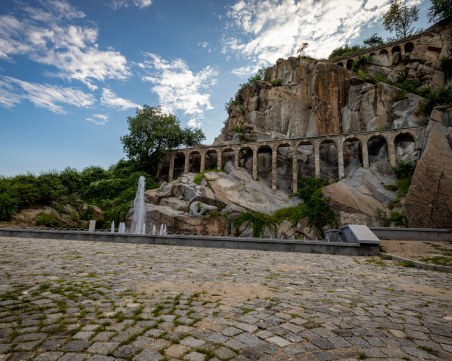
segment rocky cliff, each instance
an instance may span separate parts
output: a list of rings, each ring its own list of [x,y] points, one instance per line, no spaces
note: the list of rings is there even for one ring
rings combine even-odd
[[[360,78],[355,73],[335,64],[302,57],[285,59],[281,59],[272,67],[266,70],[264,81],[256,81],[240,89],[229,107],[229,116],[219,137],[215,141],[215,145],[233,141],[304,137],[417,126],[426,121],[426,116],[415,112],[422,98],[414,94],[407,94],[397,87],[381,82],[369,77]]]

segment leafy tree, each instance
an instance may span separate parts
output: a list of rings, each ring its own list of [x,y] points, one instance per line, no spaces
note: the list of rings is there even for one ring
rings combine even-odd
[[[404,38],[412,34],[413,30],[412,23],[418,20],[419,16],[419,10],[414,6],[403,5],[402,0],[394,0],[391,5],[388,11],[383,18],[383,24],[385,29],[392,32],[395,32],[398,38]]]
[[[266,229],[272,230],[276,238],[277,221],[273,217],[260,212],[254,211],[240,213],[240,216],[233,220],[233,224],[235,227],[235,235],[239,237],[240,229],[243,225],[245,230],[252,227],[252,233],[254,238],[258,238],[263,236]]]
[[[382,37],[381,37],[377,35],[379,34],[375,33],[370,37],[368,38],[363,41],[363,44],[368,47],[375,47],[380,46],[384,44],[384,41]]]
[[[428,15],[429,17],[429,21],[433,21],[440,20],[447,17],[452,16],[452,0],[431,0],[432,5],[429,9]]]
[[[137,109],[135,117],[128,117],[128,124],[129,134],[120,138],[123,145],[124,151],[130,159],[136,161],[139,168],[149,170],[155,167],[163,152],[168,151],[183,145],[188,146],[193,146],[199,144],[205,137],[201,129],[181,128],[180,123],[175,115],[163,113],[161,107],[148,106],[146,105],[141,109]]]

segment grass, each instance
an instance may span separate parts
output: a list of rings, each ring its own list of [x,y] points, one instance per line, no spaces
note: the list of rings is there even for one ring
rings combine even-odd
[[[363,359],[367,359],[368,357],[366,353],[364,352],[360,352],[359,351],[358,356],[357,358],[361,360]]]
[[[427,257],[420,259],[424,262],[425,262],[437,265],[446,266],[452,267],[452,259],[451,257],[443,256],[435,256],[433,257]]]
[[[415,267],[415,264],[411,261],[406,260],[408,261],[403,261],[399,262],[399,264],[400,266],[409,268],[410,267]]]
[[[385,262],[379,257],[371,257],[364,260],[364,263],[371,265],[377,266],[380,267],[385,267],[387,266]]]

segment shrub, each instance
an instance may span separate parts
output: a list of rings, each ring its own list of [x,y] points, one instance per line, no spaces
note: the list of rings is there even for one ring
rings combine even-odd
[[[57,227],[61,225],[61,222],[52,214],[42,212],[37,214],[36,219],[36,223],[38,226],[53,227]]]
[[[443,71],[445,76],[446,81],[452,77],[452,59],[443,57],[440,61],[440,67]]]
[[[0,192],[0,221],[9,221],[14,214],[18,209],[16,201],[9,193],[4,192]]]
[[[396,226],[405,227],[407,224],[407,219],[406,215],[401,212],[397,211],[391,211],[390,218],[390,222]]]
[[[362,68],[371,62],[372,58],[372,56],[368,55],[361,55],[363,56],[359,56],[356,60],[353,61],[352,70],[356,72],[358,69]]]
[[[193,181],[195,184],[200,185],[204,177],[204,173],[198,173],[200,174],[196,174]]]
[[[345,47],[340,47],[333,50],[331,54],[329,55],[328,59],[331,61],[354,54],[361,51],[365,49],[366,48],[358,45],[357,45],[350,47],[347,45],[343,46]]]
[[[398,161],[396,167],[392,169],[394,173],[398,179],[409,178],[413,176],[415,168],[415,164],[413,162],[409,161],[406,162],[402,161]]]
[[[243,225],[245,230],[252,226],[252,233],[253,237],[257,238],[262,237],[266,229],[273,231],[276,238],[277,222],[274,217],[268,215],[260,212],[252,212],[244,212],[240,214],[240,216],[233,220],[233,224],[235,228],[235,234],[237,237],[240,233],[240,229]]]
[[[283,81],[282,79],[279,79],[271,81],[272,86],[274,87],[278,87],[283,85]]]

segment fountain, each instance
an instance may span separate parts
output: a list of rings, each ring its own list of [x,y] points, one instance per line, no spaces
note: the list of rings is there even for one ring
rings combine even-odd
[[[145,234],[145,205],[144,201],[145,181],[145,177],[140,175],[138,182],[138,187],[134,201],[133,206],[133,212],[132,223],[130,231],[131,233],[140,234]]]
[[[113,220],[111,223],[111,233],[114,233],[115,231],[115,224]]]
[[[121,234],[126,232],[125,222],[124,224],[124,222],[120,222],[119,225],[118,229],[118,233],[122,233]]]

